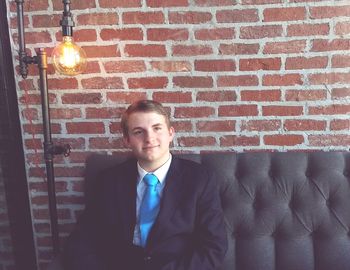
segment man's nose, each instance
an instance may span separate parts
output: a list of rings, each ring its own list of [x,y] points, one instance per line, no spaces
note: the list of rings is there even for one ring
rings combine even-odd
[[[146,131],[145,133],[145,137],[146,141],[152,141],[154,138],[154,132],[150,131]]]

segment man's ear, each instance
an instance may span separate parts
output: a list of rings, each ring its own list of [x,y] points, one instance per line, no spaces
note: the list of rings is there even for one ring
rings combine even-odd
[[[172,141],[173,139],[175,134],[175,130],[174,127],[171,126],[169,129],[169,133],[171,138]]]

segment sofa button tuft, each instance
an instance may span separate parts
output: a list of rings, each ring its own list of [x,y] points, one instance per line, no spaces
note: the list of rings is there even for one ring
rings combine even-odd
[[[253,209],[257,210],[259,208],[259,204],[257,200],[256,199],[255,197],[254,200],[252,204]]]
[[[309,178],[310,178],[312,174],[311,173],[310,171],[306,171],[305,174],[306,177]]]
[[[145,256],[144,259],[145,262],[150,262],[152,258],[151,256]]]
[[[274,174],[272,170],[270,170],[268,171],[268,175],[270,178],[274,178]]]

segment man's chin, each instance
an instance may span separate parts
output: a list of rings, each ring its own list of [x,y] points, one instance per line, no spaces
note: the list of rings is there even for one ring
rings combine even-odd
[[[137,159],[147,162],[152,162],[157,159],[157,156],[155,154],[151,153],[143,153],[137,157],[139,158]]]

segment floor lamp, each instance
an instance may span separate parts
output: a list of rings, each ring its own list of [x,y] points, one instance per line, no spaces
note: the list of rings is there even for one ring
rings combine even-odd
[[[28,73],[28,65],[32,64],[36,65],[39,71],[39,79],[41,99],[42,114],[43,118],[44,156],[46,167],[46,173],[48,189],[49,207],[53,254],[58,255],[60,249],[57,212],[53,159],[55,155],[63,155],[68,156],[70,153],[70,145],[54,145],[52,141],[49,102],[48,95],[47,62],[47,55],[43,47],[36,51],[36,56],[28,56],[26,52],[26,48],[24,31],[23,6],[24,0],[16,0],[17,10],[17,17],[19,44],[19,52],[20,74],[25,79]],[[75,75],[81,73],[84,69],[86,65],[86,56],[83,50],[74,43],[72,38],[74,22],[70,10],[70,0],[64,0],[63,3],[64,10],[60,24],[62,27],[63,42],[53,50],[52,55],[53,64],[55,68],[59,73],[67,75]]]

